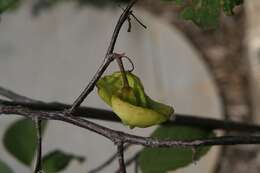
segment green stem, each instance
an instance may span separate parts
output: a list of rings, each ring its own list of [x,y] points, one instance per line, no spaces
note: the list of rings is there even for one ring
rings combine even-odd
[[[125,88],[129,88],[129,84],[127,78],[126,72],[124,68],[124,66],[122,60],[122,55],[118,54],[117,56],[116,54],[116,60],[120,69],[121,75],[122,73],[123,81],[123,87]]]

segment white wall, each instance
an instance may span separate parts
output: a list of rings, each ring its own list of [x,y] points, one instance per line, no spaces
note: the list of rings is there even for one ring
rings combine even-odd
[[[31,18],[29,11],[29,6],[25,6],[14,13],[5,14],[0,25],[0,85],[7,87],[17,92],[30,97],[46,101],[60,101],[68,103],[72,103],[89,80],[100,63],[104,56],[109,40],[117,19],[121,12],[109,9],[100,11],[92,8],[87,8],[83,10],[78,10],[71,5],[67,4],[58,7],[36,18]],[[197,54],[179,34],[176,30],[164,23],[161,19],[157,19],[143,12],[137,10],[136,14],[148,27],[147,31],[134,23],[131,33],[127,33],[125,27],[120,35],[116,49],[118,53],[125,52],[135,63],[135,72],[142,80],[146,90],[152,97],[169,104],[173,105],[177,113],[187,113],[220,118],[220,106],[213,83]],[[73,172],[82,173],[96,166],[115,152],[115,148],[110,141],[88,131],[59,122],[50,122],[43,144],[45,153],[58,147],[70,152],[88,156],[85,165],[79,165],[75,161],[65,172]],[[208,156],[203,159],[208,164],[198,164],[177,172],[196,172],[205,173],[209,172],[214,162],[215,152],[211,152]],[[148,135],[153,128],[129,130],[121,124],[98,122],[103,125],[140,135]],[[12,164],[16,172],[25,173],[29,171],[14,160],[0,145],[0,157]],[[98,97],[94,91],[83,105],[85,105],[109,109]],[[8,125],[14,118],[1,117],[0,122],[0,137]],[[113,172],[117,167],[116,163],[102,172]],[[126,157],[130,157],[135,149],[126,152]],[[108,71],[118,70],[114,63]]]

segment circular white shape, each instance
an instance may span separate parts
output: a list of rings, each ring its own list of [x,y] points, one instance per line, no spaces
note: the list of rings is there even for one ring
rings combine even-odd
[[[45,13],[37,18],[31,18],[29,11],[30,6],[25,6],[15,12],[3,16],[0,29],[0,85],[11,89],[21,94],[37,99],[48,101],[58,101],[72,103],[92,76],[103,59],[115,24],[121,12],[114,9],[104,9],[100,10],[89,7],[83,10],[78,10],[68,3],[59,6]],[[117,53],[125,52],[127,56],[131,57],[135,64],[135,73],[140,76],[148,94],[153,98],[174,106],[177,113],[186,113],[217,118],[221,115],[221,111],[219,101],[212,81],[203,64],[196,53],[178,31],[161,20],[141,11],[135,12],[148,27],[147,31],[133,22],[132,33],[126,33],[127,25],[125,25],[120,35],[116,48]],[[69,152],[88,157],[85,164],[81,165],[76,162],[72,163],[64,173],[74,172],[82,173],[93,168],[108,158],[116,149],[111,142],[96,134],[59,122],[50,122],[43,144],[44,153],[59,148]],[[214,162],[215,152],[211,152],[204,159],[195,166],[188,167],[177,172],[209,172]],[[98,122],[106,126],[141,135],[147,135],[155,128],[129,130],[121,124],[105,122]],[[28,170],[14,160],[0,145],[0,155],[13,165],[16,172],[28,172]],[[100,99],[94,91],[87,99],[84,104],[90,106],[108,108]],[[1,117],[0,124],[1,135],[8,126],[10,119]],[[107,168],[104,172],[113,172],[118,167],[116,163]],[[132,149],[126,152],[126,157],[130,157],[136,149]],[[109,71],[118,70],[117,66],[113,64]],[[207,159],[207,164],[202,163]]]

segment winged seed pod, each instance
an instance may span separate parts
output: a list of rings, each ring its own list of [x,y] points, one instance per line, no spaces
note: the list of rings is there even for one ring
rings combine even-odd
[[[129,126],[130,128],[139,127],[143,128],[162,123],[168,120],[170,116],[174,114],[174,109],[170,106],[157,102],[153,100],[148,96],[147,96],[145,92],[142,84],[139,78],[130,72],[126,72],[127,79],[130,87],[124,87],[123,82],[123,78],[121,72],[116,72],[111,75],[107,75],[100,79],[97,83],[98,93],[102,100],[106,102],[110,106],[111,106],[113,110],[123,123],[124,124]]]

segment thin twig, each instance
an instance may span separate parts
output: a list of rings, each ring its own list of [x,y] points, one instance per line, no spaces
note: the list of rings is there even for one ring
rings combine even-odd
[[[252,144],[260,144],[260,136],[249,135],[245,136],[226,136],[209,138],[205,139],[185,140],[170,140],[153,138],[149,137],[145,137],[133,135],[119,131],[114,130],[97,124],[82,118],[76,117],[71,115],[69,116],[64,116],[64,112],[57,112],[37,111],[33,110],[20,106],[6,106],[0,105],[0,115],[14,114],[23,116],[31,118],[34,117],[41,117],[41,119],[57,120],[69,123],[82,128],[87,129],[91,131],[101,135],[113,141],[119,140],[125,143],[140,145],[147,147],[195,147],[202,146],[225,145],[229,145]]]
[[[131,59],[127,56],[123,56],[121,59],[125,58],[129,61],[131,65],[131,69],[126,71],[131,72],[135,69],[135,68],[134,64]]]
[[[127,18],[128,26],[127,32],[131,32],[132,26],[131,22],[131,18],[129,17]]]
[[[219,120],[210,118],[206,118],[184,114],[180,114],[176,113],[174,116],[175,118],[167,121],[161,125],[170,126],[181,125],[207,129],[211,130],[216,129],[220,129],[224,130],[241,132],[245,133],[252,132],[260,132],[260,126],[255,124],[251,124],[235,122],[231,121],[223,120]],[[69,105],[57,102],[47,103],[35,103],[17,102],[13,102],[2,100],[0,98],[0,105],[9,106],[21,106],[37,111],[62,111],[71,107],[71,105]],[[87,107],[79,107],[73,115],[80,117],[96,119],[101,120],[117,122],[121,122],[121,120],[111,111],[106,110],[102,109]]]
[[[135,155],[130,158],[126,160],[125,165],[127,167],[133,163],[134,161],[135,165],[135,169],[134,167],[135,170],[135,173],[138,173],[138,163],[137,162],[139,161],[137,161],[139,154],[139,153],[138,151]],[[114,173],[120,173],[120,170],[118,170]]]
[[[32,117],[33,121],[34,121],[37,134],[37,148],[36,153],[37,157],[36,158],[36,162],[34,172],[35,173],[41,172],[42,167],[41,163],[42,151],[42,144],[41,121],[39,118],[40,117]],[[10,90],[0,86],[0,95],[5,97],[11,100],[18,102],[23,102],[29,104],[39,104],[43,103],[43,102],[26,97],[16,93]]]
[[[44,111],[32,109],[22,105],[17,105],[17,102],[3,101],[3,99],[0,103],[0,115],[5,114],[12,114],[21,115],[30,118],[39,118],[44,119],[57,120],[69,123],[82,128],[87,129],[91,131],[99,134],[113,141],[121,141],[125,143],[135,144],[142,145],[148,147],[190,147],[192,148],[200,146],[226,145],[252,144],[260,144],[260,136],[226,136],[210,138],[206,139],[186,140],[167,140],[157,139],[149,137],[145,137],[137,136],[114,130],[104,127],[92,122],[85,119],[74,116],[64,116],[64,111],[58,111],[61,107],[65,108],[63,104],[53,103],[48,105],[41,102],[33,103],[28,103],[24,102],[23,104],[38,106],[46,106]],[[225,124],[225,121],[214,120],[210,120],[209,124],[216,126]],[[241,128],[245,128],[246,124],[236,124],[231,124],[234,122],[228,122],[234,127],[237,125]],[[53,111],[46,111],[46,109],[50,109],[50,106],[52,106]],[[194,119],[197,121],[204,122],[200,118]],[[259,128],[259,126],[255,126],[254,128]],[[206,118],[205,122],[209,121]],[[4,105],[8,103],[10,105]],[[249,124],[248,127],[252,127]],[[194,118],[193,116],[189,118]]]
[[[37,153],[36,162],[35,166],[34,173],[41,173],[42,169],[42,126],[41,121],[38,116],[37,118],[36,116],[35,123],[37,131]]]
[[[114,30],[111,41],[110,42],[109,46],[107,50],[106,56],[107,56],[113,53],[116,42],[120,31],[122,27],[122,26],[127,19],[129,15],[129,14],[131,11],[131,9],[133,6],[138,0],[131,0],[131,1],[127,6],[121,15]]]
[[[136,17],[133,13],[133,11],[130,11],[130,16],[132,16],[138,23],[139,24],[145,29],[147,29],[147,26]],[[124,9],[124,8],[120,6],[119,6],[123,11]]]
[[[103,163],[99,165],[99,166],[95,168],[88,172],[91,173],[96,173],[102,170],[113,162],[117,157],[117,153],[114,154],[110,157]],[[126,144],[125,146],[124,144],[124,151],[128,149],[131,145],[130,144]]]
[[[144,28],[147,29],[147,26],[142,22],[134,15],[132,11],[130,11],[131,16]]]
[[[117,154],[119,166],[119,173],[126,173],[126,168],[124,160],[124,146],[123,148],[124,143],[120,141],[121,142],[118,142],[116,143],[117,147]]]
[[[103,61],[97,72],[95,74],[84,90],[80,95],[75,101],[72,106],[69,110],[68,112],[71,114],[76,110],[89,94],[94,88],[96,83],[105,71],[109,65],[113,60],[112,56],[117,39],[122,26],[129,16],[131,8],[137,1],[138,0],[132,0],[128,5],[124,11],[121,15],[115,27],[107,52]]]
[[[15,101],[20,102],[33,103],[38,101],[32,99],[18,94],[10,90],[0,86],[0,95],[5,97],[9,99]]]
[[[96,83],[105,71],[111,62],[114,60],[113,55],[108,55],[104,60],[98,70],[95,74],[94,76],[88,84],[87,86],[77,99],[75,101],[72,106],[67,112],[73,114],[75,111],[80,105],[88,95],[94,88]]]

